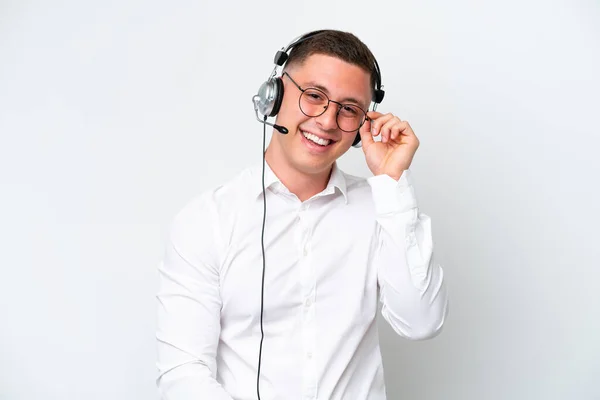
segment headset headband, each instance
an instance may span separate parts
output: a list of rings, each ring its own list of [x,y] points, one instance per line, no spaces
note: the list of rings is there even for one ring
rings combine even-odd
[[[289,57],[289,53],[292,48],[296,46],[310,38],[328,30],[316,30],[300,36],[296,38],[285,47],[277,52],[274,58],[274,62],[276,65],[275,69],[279,66],[283,66]],[[381,81],[381,73],[377,61],[374,56],[374,64],[376,83],[376,87],[374,91],[374,103],[379,104],[381,103],[383,99],[385,94]]]

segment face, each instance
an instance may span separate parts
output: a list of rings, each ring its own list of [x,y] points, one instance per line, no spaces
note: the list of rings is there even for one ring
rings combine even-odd
[[[356,136],[356,132],[345,132],[339,128],[336,121],[339,105],[332,102],[322,115],[315,117],[308,117],[300,110],[299,103],[301,92],[288,76],[282,76],[284,87],[284,96],[276,123],[287,128],[290,132],[284,135],[274,131],[269,151],[279,152],[276,159],[285,160],[286,165],[304,174],[316,174],[328,171],[336,160],[350,148]],[[315,54],[308,57],[302,64],[291,66],[285,70],[301,88],[319,88],[332,100],[346,104],[355,104],[367,112],[371,97],[370,74],[361,68],[334,57],[320,54]]]

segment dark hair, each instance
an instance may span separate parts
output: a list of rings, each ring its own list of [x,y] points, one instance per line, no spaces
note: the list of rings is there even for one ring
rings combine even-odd
[[[374,91],[377,83],[375,63],[375,57],[366,45],[352,33],[335,30],[326,30],[311,37],[293,47],[289,55],[285,68],[294,65],[300,65],[310,56],[314,54],[320,54],[332,56],[354,65],[358,66],[370,74],[371,87]]]

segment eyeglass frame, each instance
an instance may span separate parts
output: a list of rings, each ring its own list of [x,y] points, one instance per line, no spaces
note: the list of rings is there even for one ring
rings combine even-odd
[[[336,103],[339,107],[336,113],[336,123],[339,129],[345,132],[358,132],[363,125],[369,118],[367,115],[367,111],[363,110],[359,105],[348,103],[344,104],[334,100],[331,100],[327,94],[323,90],[316,88],[312,87],[306,88],[302,88],[286,71],[281,74],[287,76],[291,81],[301,92],[298,102],[300,110],[305,116],[313,118],[318,117],[322,115],[326,112],[329,107],[330,103]],[[301,97],[307,90],[315,90],[323,94],[327,100],[327,104],[324,108],[323,112],[317,115],[313,116],[306,114],[302,109],[300,105]],[[348,131],[341,128],[338,121],[339,113],[342,108],[347,105],[350,106],[355,107],[362,111],[364,115],[364,117],[357,129]]]

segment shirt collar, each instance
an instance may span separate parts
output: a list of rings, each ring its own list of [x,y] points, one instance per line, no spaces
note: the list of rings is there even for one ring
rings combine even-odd
[[[332,168],[332,172],[326,188],[315,196],[322,196],[335,193],[336,188],[342,193],[346,204],[348,203],[348,198],[346,180],[343,172],[335,162]],[[270,189],[276,192],[285,192],[289,193],[289,191],[283,184],[271,169],[268,163],[265,160],[264,183],[265,190]],[[263,191],[262,180],[262,164],[260,164],[254,168],[253,181],[253,192],[257,197],[261,195]]]

